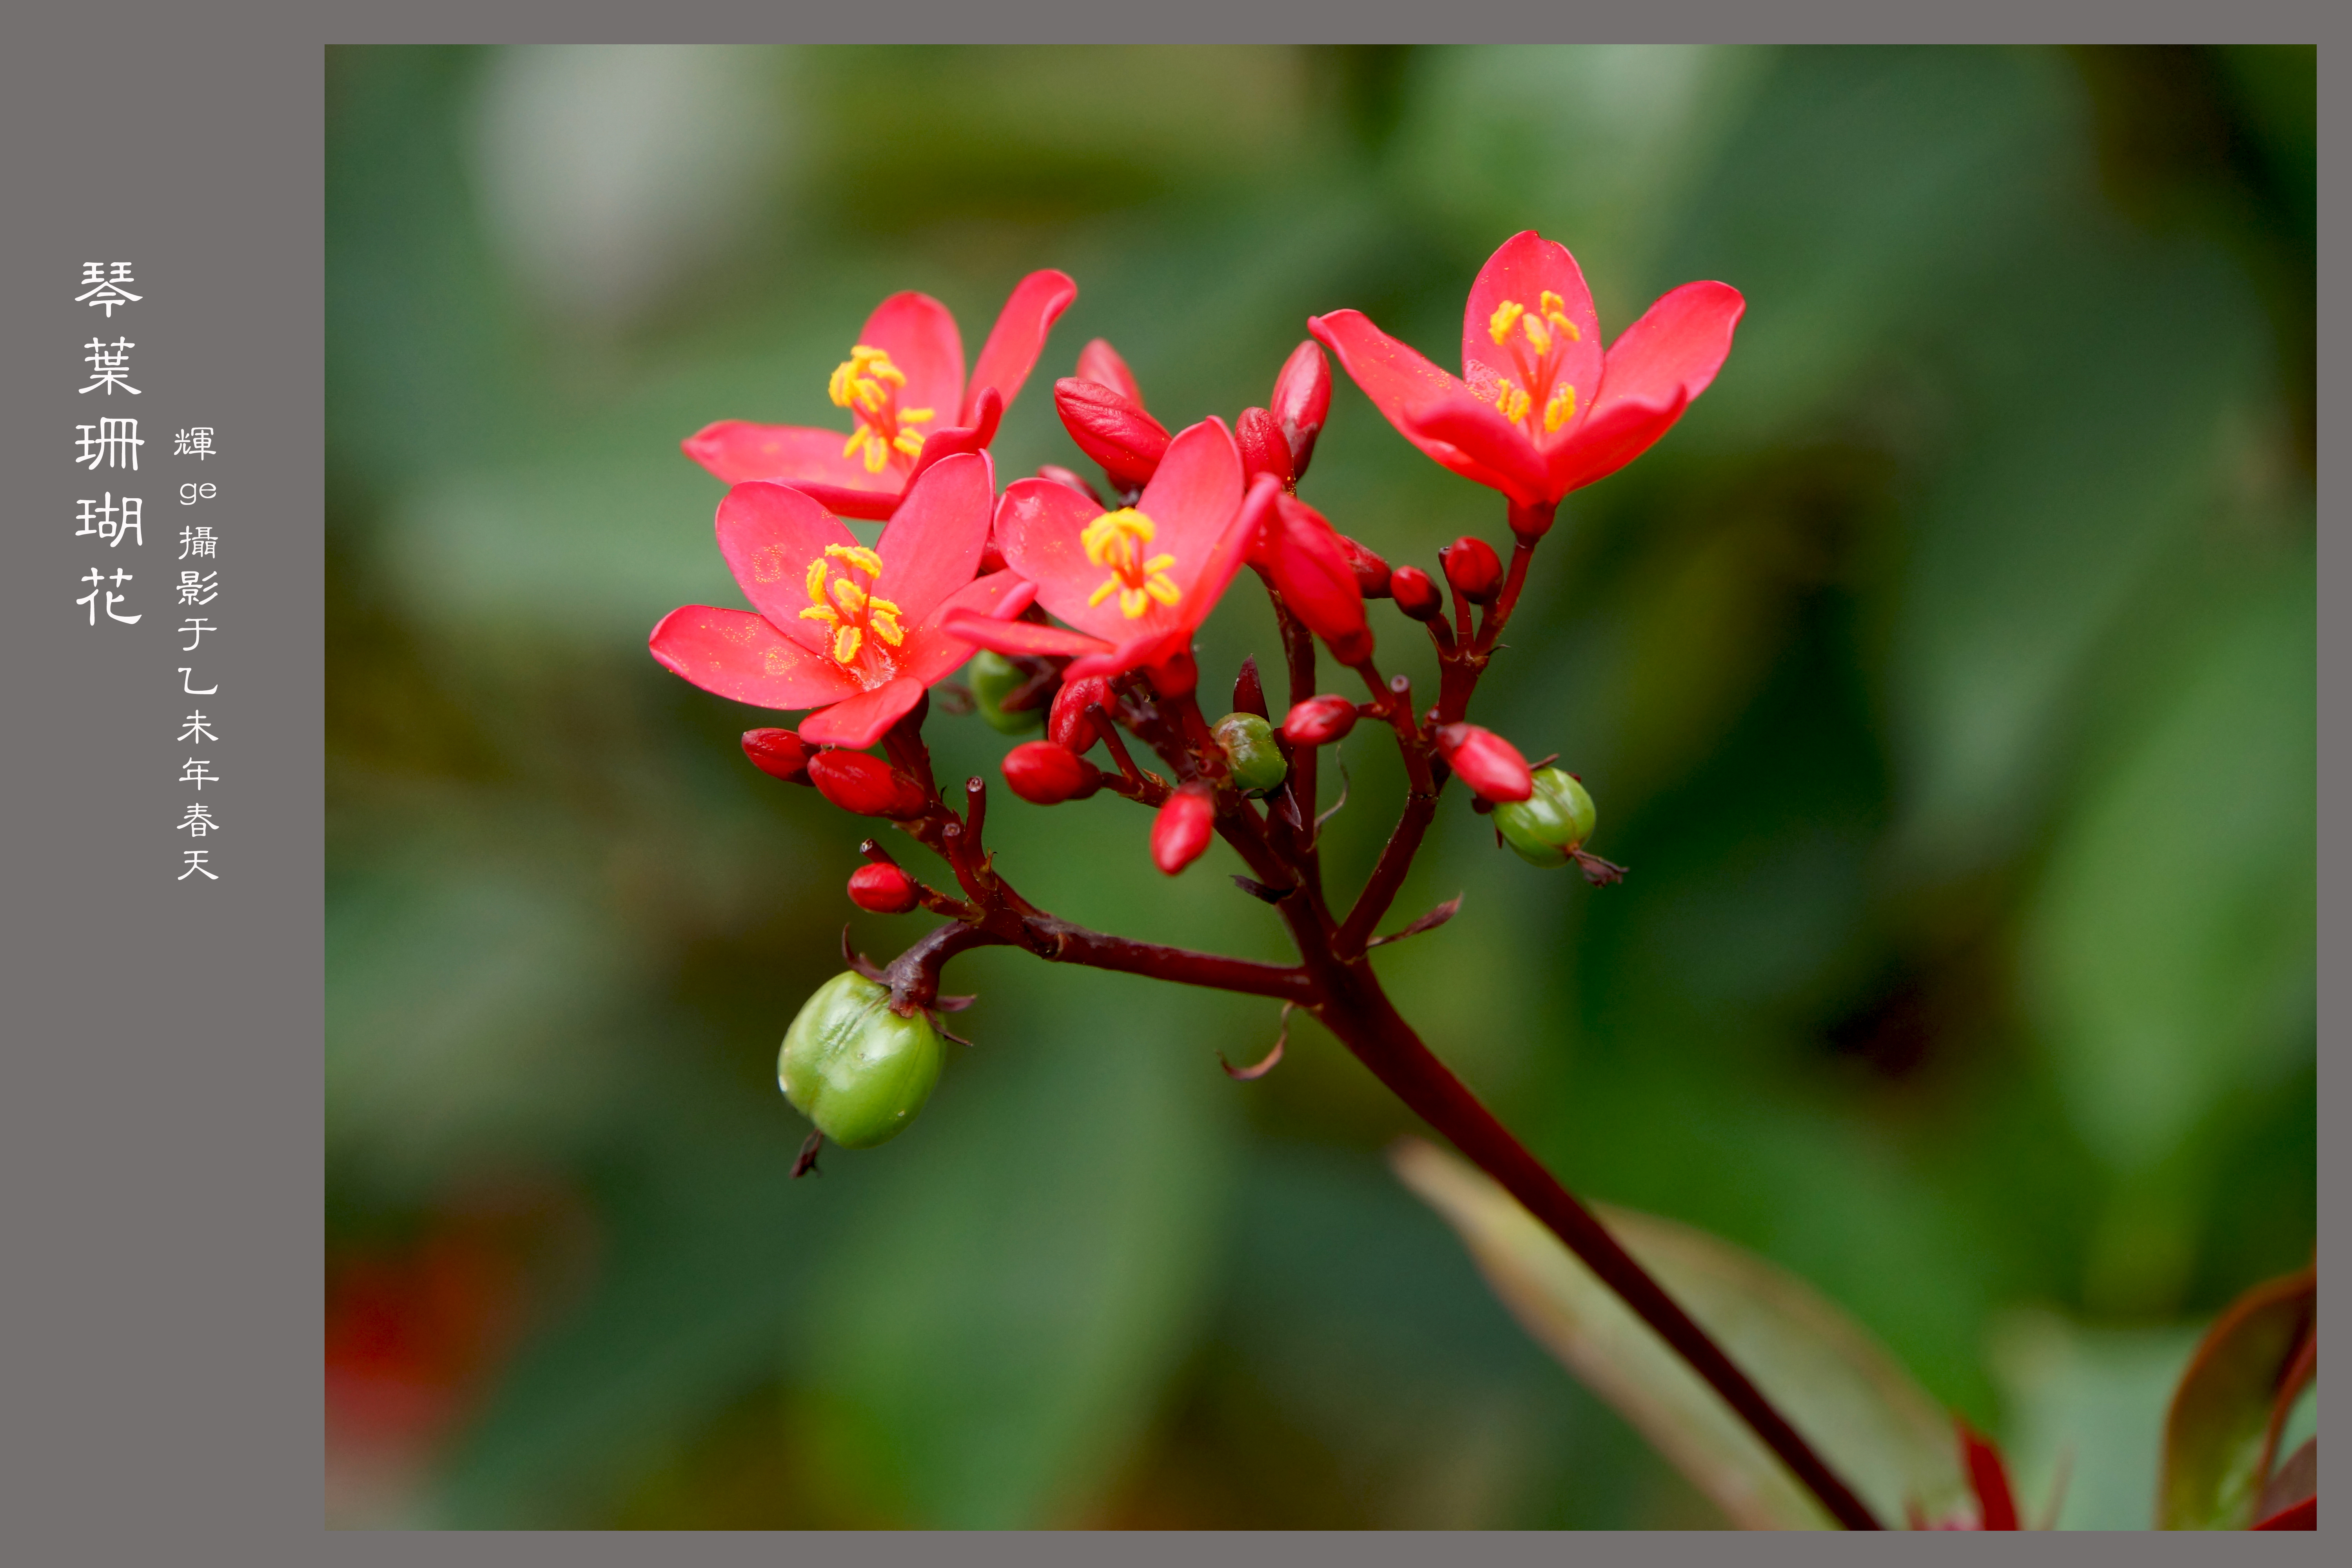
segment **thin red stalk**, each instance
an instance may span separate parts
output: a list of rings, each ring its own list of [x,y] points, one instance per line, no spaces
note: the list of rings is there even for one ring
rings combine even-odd
[[[1327,998],[1313,1010],[1381,1082],[1534,1215],[1715,1389],[1840,1523],[1850,1529],[1880,1529],[1874,1515],[1710,1338],[1606,1229],[1428,1049],[1394,1010],[1360,961],[1338,975],[1326,975]]]

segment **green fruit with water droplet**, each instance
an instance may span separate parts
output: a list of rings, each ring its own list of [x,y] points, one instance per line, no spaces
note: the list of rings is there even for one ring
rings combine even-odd
[[[822,986],[804,1004],[784,1037],[778,1061],[780,1085],[791,1103],[809,1118],[827,1139],[847,1148],[867,1148],[885,1142],[903,1130],[921,1110],[940,1077],[944,1052],[940,1037],[922,1011],[904,1017],[889,1009],[890,988],[854,972],[844,972]]]
[[[1008,710],[1001,704],[1029,681],[1030,677],[1003,655],[985,649],[976,652],[966,667],[965,678],[982,719],[997,731],[1007,735],[1025,733],[1044,723],[1046,710],[1043,705]]]
[[[1267,719],[1255,714],[1234,711],[1217,721],[1212,731],[1224,752],[1235,785],[1248,795],[1262,795],[1279,786],[1286,776],[1287,763],[1276,740],[1274,729]]]
[[[1521,858],[1538,867],[1554,868],[1566,865],[1596,827],[1596,805],[1579,780],[1557,767],[1546,767],[1533,772],[1534,792],[1527,800],[1496,805],[1491,816],[1505,840]]]

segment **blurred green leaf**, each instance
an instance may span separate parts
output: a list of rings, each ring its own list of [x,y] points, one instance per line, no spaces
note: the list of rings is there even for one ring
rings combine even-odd
[[[2258,1286],[2232,1303],[2200,1342],[2177,1389],[2165,1427],[2163,1462],[2157,1518],[2161,1528],[2176,1530],[2240,1530],[2253,1522],[2253,1507],[2267,1478],[2263,1472],[2268,1434],[2285,1377],[2305,1337],[2315,1331],[2316,1280],[2307,1270]]]
[[[1200,1038],[1202,1008],[1167,1001],[1142,1007],[1125,976],[1058,975],[1051,1017],[1026,1011],[1009,1019],[983,1005],[954,1021],[986,1054],[952,1062],[920,1125],[878,1152],[825,1157],[839,1167],[875,1165],[878,1190],[824,1279],[788,1363],[833,1413],[829,1466],[909,1522],[953,1528],[1024,1527],[1067,1521],[1110,1480],[1139,1438],[1162,1382],[1201,1321],[1228,1178],[1214,1058],[1177,1047]]]
[[[2023,1516],[2038,1523],[2055,1504],[2055,1527],[2065,1530],[2145,1531],[2154,1518],[2167,1403],[2193,1349],[2197,1334],[2189,1329],[2122,1330],[2086,1328],[2045,1311],[2024,1310],[2001,1321],[1989,1347],[2008,1408],[2004,1442]]]
[[[2260,592],[2243,596],[2168,671],[2170,692],[2063,828],[2023,936],[2027,993],[2077,1119],[2097,1149],[2118,1169],[2137,1171],[2160,1157],[2232,1090],[2273,1078],[2308,1047],[2315,960],[2315,597],[2307,563]]]
[[[1896,1521],[1914,1503],[1936,1518],[1958,1500],[1963,1488],[1953,1426],[1936,1403],[1857,1325],[1801,1281],[1715,1237],[1653,1216],[1603,1208],[1609,1227],[1882,1517]],[[1823,1528],[1830,1522],[1819,1505],[1710,1389],[1544,1227],[1488,1178],[1455,1156],[1408,1139],[1391,1156],[1402,1178],[1455,1226],[1496,1289],[1532,1333],[1632,1422],[1737,1522],[1748,1528]]]

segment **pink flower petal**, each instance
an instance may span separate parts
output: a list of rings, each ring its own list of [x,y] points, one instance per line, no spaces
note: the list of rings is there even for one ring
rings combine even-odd
[[[754,605],[781,631],[813,652],[824,652],[831,633],[821,622],[802,618],[801,612],[812,605],[805,584],[810,563],[824,559],[827,545],[856,545],[855,535],[808,496],[786,485],[765,481],[746,481],[731,488],[718,508],[716,528],[719,548],[740,586]]]
[[[993,538],[1009,568],[1037,584],[1039,603],[1063,621],[1082,627],[1096,617],[1087,602],[1107,574],[1087,558],[1081,540],[1085,529],[1105,510],[1066,487],[1045,479],[1022,479],[1010,484],[997,507]],[[1108,605],[1110,619],[1119,619],[1116,604]]]
[[[1465,384],[1402,342],[1384,333],[1358,310],[1345,310],[1309,319],[1309,328],[1401,434],[1441,465],[1480,484],[1508,492],[1511,488],[1490,461],[1420,428],[1415,420],[1428,410],[1463,398],[1476,404]],[[1496,415],[1496,422],[1511,428]]]
[[[797,728],[801,739],[813,744],[841,746],[862,750],[874,744],[894,723],[923,699],[925,683],[902,675],[879,687],[859,692],[806,718]]]
[[[958,609],[942,616],[941,629],[975,646],[1012,656],[1062,657],[1080,656],[1106,651],[1110,646],[1099,639],[1063,628],[1016,619],[996,620],[978,612]]]
[[[1244,471],[1238,447],[1223,421],[1213,416],[1177,433],[1135,507],[1153,521],[1155,531],[1150,552],[1176,557],[1167,574],[1188,598],[1213,548],[1232,524],[1244,496]],[[1140,630],[1130,621],[1129,636]]]
[[[830,704],[858,693],[858,685],[826,658],[782,636],[763,616],[743,611],[690,605],[671,613],[655,628],[648,644],[654,658],[666,668],[701,689],[727,698],[761,707],[795,710]]]
[[[1544,459],[1518,427],[1507,421],[1492,406],[1465,392],[1418,409],[1399,427],[1443,464],[1528,506],[1553,498]],[[1454,452],[1459,461],[1449,461],[1444,452]]]
[[[772,479],[785,482],[812,481],[849,490],[898,492],[899,479],[894,471],[868,475],[860,460],[844,456],[847,432],[808,427],[759,425],[738,420],[715,421],[680,444],[686,454],[715,476],[730,484],[753,479]]]
[[[884,568],[872,591],[898,605],[902,624],[911,626],[925,619],[942,600],[972,580],[989,534],[994,505],[992,462],[983,453],[950,456],[928,468],[910,488],[876,545]]]
[[[1053,324],[1077,295],[1076,283],[1063,272],[1048,269],[1029,273],[1012,291],[978,357],[960,410],[960,422],[971,425],[981,390],[994,387],[1007,408],[1013,404],[1038,357]]]
[[[885,300],[867,319],[857,342],[886,351],[908,381],[895,390],[898,408],[930,410],[933,417],[917,427],[924,432],[959,423],[964,405],[964,360],[960,333],[952,314],[939,300],[919,292],[902,291]]]
[[[1465,307],[1463,343],[1464,377],[1475,396],[1494,404],[1501,378],[1530,395],[1531,404],[1520,426],[1536,445],[1549,447],[1566,439],[1593,403],[1602,380],[1603,353],[1598,320],[1580,268],[1566,247],[1530,230],[1511,237],[1490,257],[1475,281]],[[1576,388],[1575,416],[1555,433],[1544,430],[1544,415],[1550,394],[1563,384]],[[1525,323],[1532,316],[1553,340],[1554,356],[1543,385],[1530,386],[1531,377],[1544,371]],[[1570,342],[1556,324],[1542,321],[1542,295],[1548,291],[1558,296],[1578,335]],[[1525,313],[1510,322],[1499,345],[1494,339],[1495,316],[1507,300],[1523,306]]]
[[[948,617],[976,614],[995,622],[1008,621],[1026,608],[1034,597],[1034,584],[1010,571],[994,573],[969,583],[946,600],[932,617],[908,633],[905,646],[897,652],[896,666],[899,674],[930,687],[952,673],[971,657],[975,645],[944,626]]]
[[[1601,479],[1638,457],[1676,423],[1688,404],[1708,386],[1728,353],[1736,327],[1744,311],[1744,299],[1737,290],[1717,281],[1689,283],[1663,297],[1609,349],[1599,399],[1570,441],[1549,454],[1554,495]]]

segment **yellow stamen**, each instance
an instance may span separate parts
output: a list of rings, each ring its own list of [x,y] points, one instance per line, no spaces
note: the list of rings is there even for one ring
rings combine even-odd
[[[799,618],[814,619],[823,621],[828,624],[838,625],[840,616],[831,607],[824,605],[814,605],[801,610]]]
[[[861,628],[845,626],[836,630],[833,644],[833,656],[837,662],[845,665],[852,663],[857,655],[862,639]]]
[[[824,546],[825,556],[845,561],[870,576],[878,577],[883,570],[883,563],[877,552],[871,548],[860,545],[845,545],[835,543]]]
[[[897,456],[919,457],[924,437],[908,426],[933,420],[935,409],[903,409],[897,406],[898,390],[907,385],[907,375],[891,363],[887,352],[863,343],[853,347],[850,359],[836,366],[828,382],[829,397],[836,405],[853,410],[859,423],[842,448],[844,458],[858,458],[868,473],[880,473]]]
[[[1545,320],[1553,326],[1564,331],[1570,342],[1580,342],[1581,336],[1580,331],[1566,312],[1564,300],[1555,292],[1547,289],[1540,295],[1539,307]]]
[[[1182,595],[1166,572],[1177,560],[1167,552],[1145,559],[1142,549],[1153,539],[1157,528],[1150,518],[1130,507],[1099,515],[1083,532],[1081,542],[1090,563],[1108,569],[1109,574],[1088,599],[1089,606],[1098,605],[1116,592],[1123,616],[1132,619],[1145,616],[1153,601],[1173,607]]]
[[[826,570],[823,556],[811,561],[806,575],[806,590],[813,604],[822,606],[826,603],[825,591]]]
[[[1516,386],[1507,378],[1498,378],[1496,402],[1498,410],[1506,419],[1514,424],[1521,422],[1526,416],[1531,404],[1530,394]]]
[[[1576,402],[1576,390],[1573,385],[1565,384],[1558,390],[1548,403],[1545,410],[1544,422],[1547,433],[1555,433],[1574,416]]]
[[[1495,343],[1499,346],[1506,342],[1511,325],[1525,313],[1525,305],[1507,300],[1501,302],[1490,318],[1490,334]]]

